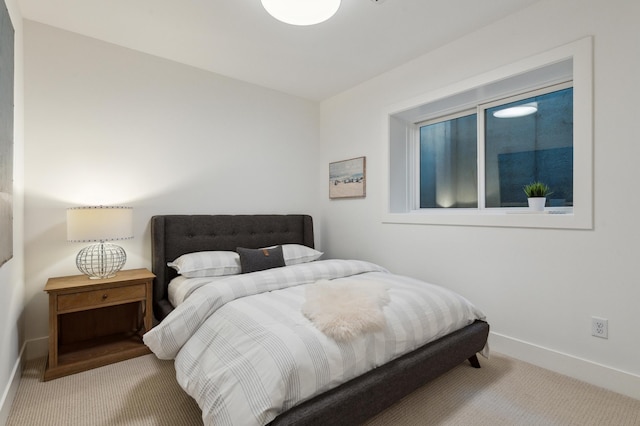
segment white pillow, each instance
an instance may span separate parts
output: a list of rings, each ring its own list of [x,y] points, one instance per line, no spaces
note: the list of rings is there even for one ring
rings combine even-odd
[[[175,269],[179,274],[190,278],[205,277],[210,277],[239,274],[241,269],[238,253],[230,251],[206,251],[184,254],[172,262],[170,262],[166,265]]]
[[[283,251],[283,255],[287,266],[303,263],[314,261],[321,257],[323,253],[306,246],[297,244],[282,244]]]

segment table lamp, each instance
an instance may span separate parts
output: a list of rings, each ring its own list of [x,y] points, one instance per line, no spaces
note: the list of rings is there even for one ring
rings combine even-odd
[[[67,209],[67,240],[73,242],[98,242],[81,250],[76,257],[76,264],[79,270],[91,279],[100,279],[113,277],[124,265],[126,261],[126,254],[123,248],[105,241],[133,239],[133,219],[132,208],[117,206],[88,206],[86,207],[75,207]]]

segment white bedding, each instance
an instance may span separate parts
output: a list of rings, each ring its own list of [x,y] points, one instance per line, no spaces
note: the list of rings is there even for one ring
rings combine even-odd
[[[223,278],[210,284],[198,283],[175,310],[157,326],[144,335],[144,341],[160,359],[175,359],[178,383],[200,404],[205,425],[263,425],[274,419],[279,413],[416,348],[485,317],[480,311],[459,295],[441,287],[410,278],[391,274],[382,267],[363,261],[325,260]],[[301,312],[307,285],[323,279],[339,279],[355,275],[367,281],[382,283],[388,290],[390,301],[383,309],[386,321],[383,331],[361,335],[349,341],[336,341],[319,331]]]
[[[194,290],[205,284],[213,283],[219,280],[227,278],[228,276],[207,277],[201,278],[190,278],[180,275],[171,280],[168,286],[168,299],[172,306],[176,307],[184,301],[189,294]]]

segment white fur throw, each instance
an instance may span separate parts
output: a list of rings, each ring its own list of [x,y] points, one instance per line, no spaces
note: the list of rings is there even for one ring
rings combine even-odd
[[[354,338],[362,333],[382,330],[386,324],[382,309],[390,300],[385,286],[381,283],[354,279],[344,279],[339,281],[320,280],[306,288],[306,300],[302,306],[301,311],[322,332],[338,341],[346,341]]]

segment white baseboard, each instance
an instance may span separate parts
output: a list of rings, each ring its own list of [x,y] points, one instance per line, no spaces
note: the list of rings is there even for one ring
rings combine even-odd
[[[503,335],[490,332],[490,350],[521,360],[564,375],[625,395],[638,400],[640,393],[640,376],[613,368],[580,358]]]
[[[12,405],[15,398],[22,375],[22,370],[25,362],[26,342],[22,347],[11,374],[11,376],[6,388],[2,394],[0,401],[0,425],[4,426],[7,423]]]
[[[11,377],[4,391],[0,400],[0,426],[6,425],[13,402],[15,398],[22,375],[23,368],[28,360],[40,357],[46,356],[48,352],[48,337],[44,337],[36,339],[25,341],[21,349],[18,358],[11,373]]]

